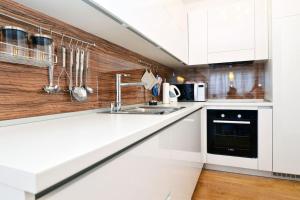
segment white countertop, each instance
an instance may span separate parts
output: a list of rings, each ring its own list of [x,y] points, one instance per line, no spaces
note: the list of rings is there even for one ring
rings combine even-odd
[[[177,106],[183,106],[187,108],[170,114],[164,115],[103,114],[95,113],[88,113],[75,115],[62,118],[46,120],[0,128],[0,183],[31,193],[35,194],[105,158],[139,140],[157,131],[183,117],[204,106],[238,106],[243,107],[252,106],[256,107],[263,106],[272,106],[271,102],[257,101],[231,100],[209,100],[208,102],[178,103]]]
[[[186,108],[170,114],[164,115],[146,115],[104,114],[94,113],[44,121],[18,125],[5,127],[0,127],[0,183],[31,193],[35,194],[97,162],[141,139],[200,108],[205,104],[202,103],[178,103],[177,106],[185,106]]]

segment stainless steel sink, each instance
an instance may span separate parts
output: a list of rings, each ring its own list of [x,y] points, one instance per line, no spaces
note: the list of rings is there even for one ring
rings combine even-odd
[[[161,115],[168,114],[174,112],[175,112],[184,108],[186,107],[172,107],[154,106],[141,106],[139,107],[123,108],[122,110],[117,112],[111,111],[101,112],[103,113],[120,114],[144,114],[157,115]]]

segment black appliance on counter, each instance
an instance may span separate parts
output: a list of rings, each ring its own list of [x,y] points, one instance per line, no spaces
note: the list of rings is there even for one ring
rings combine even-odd
[[[178,101],[181,102],[205,102],[207,98],[207,84],[205,83],[187,83],[183,84],[175,84],[175,85],[179,90],[181,94],[178,98]]]
[[[257,122],[258,114],[257,110],[213,110],[209,109],[207,112],[207,152],[211,154],[225,155],[241,157],[252,158],[257,158],[258,144],[258,130]]]

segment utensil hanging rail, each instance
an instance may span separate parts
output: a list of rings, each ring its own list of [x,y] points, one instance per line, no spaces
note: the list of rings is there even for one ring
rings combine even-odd
[[[37,28],[40,31],[45,31],[50,33],[55,34],[59,36],[64,36],[62,37],[67,38],[73,41],[75,41],[79,43],[79,44],[81,43],[90,46],[94,46],[95,48],[96,44],[94,43],[88,42],[66,34],[62,32],[58,32],[48,28],[43,27],[33,23],[27,21],[11,15],[0,12],[0,15],[14,20],[17,21],[24,23],[28,25],[30,25]]]

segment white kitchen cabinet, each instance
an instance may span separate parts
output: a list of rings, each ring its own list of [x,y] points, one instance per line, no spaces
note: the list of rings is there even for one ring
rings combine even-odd
[[[174,67],[178,67],[182,66],[181,60],[174,57],[175,56],[179,58],[181,54],[173,53],[174,56],[169,52],[163,49],[157,48],[157,46],[163,46],[154,39],[156,38],[151,38],[149,33],[153,33],[159,31],[158,33],[164,33],[161,36],[156,34],[156,37],[163,38],[167,34],[170,36],[177,38],[172,44],[175,51],[184,51],[184,55],[187,63],[187,37],[179,39],[183,32],[169,30],[165,32],[162,30],[166,30],[165,24],[166,20],[165,15],[169,12],[161,11],[165,9],[163,5],[156,7],[157,3],[162,4],[166,0],[156,1],[152,0],[142,1],[127,0],[123,1],[117,0],[74,0],[70,1],[54,0],[49,1],[31,0],[13,0],[18,3],[19,3],[78,28],[117,45],[139,54],[167,66]],[[147,31],[143,31],[134,26],[134,22],[138,22]],[[172,16],[167,17],[168,22],[173,21],[177,22],[177,19],[172,20]],[[126,21],[119,16],[126,17]],[[70,8],[66,13],[66,8]],[[132,25],[127,27],[127,23]],[[131,23],[129,23],[129,19],[131,19]],[[178,42],[178,46],[174,45]],[[185,46],[181,46],[183,42]],[[187,34],[187,27],[185,30]],[[174,36],[178,34],[180,36]]]
[[[210,8],[208,11],[208,62],[211,63],[228,62],[233,61],[254,60],[254,44],[255,46],[254,37],[255,30],[254,23],[255,16],[254,7],[254,0],[240,0],[236,1],[232,1],[224,5],[216,6],[216,8]]]
[[[202,153],[201,148],[201,110],[197,111],[171,126],[168,131],[170,132],[171,139],[172,159],[177,160],[182,160],[189,163],[202,163],[201,157]]]
[[[198,180],[203,164],[201,146],[201,110],[199,110],[188,116],[176,123],[167,128],[167,129],[163,131],[169,133],[171,140],[170,146],[171,152],[171,194],[172,200],[190,200]]]
[[[276,172],[300,175],[300,158],[299,154],[300,150],[299,140],[300,142],[299,120],[300,106],[299,102],[300,96],[300,91],[299,89],[300,81],[299,77],[300,71],[299,65],[300,61],[300,15],[295,15],[295,16],[273,19],[273,66],[273,90],[274,112],[274,119],[273,160],[273,170]],[[300,4],[295,3],[295,9],[300,9]]]
[[[181,0],[172,1],[168,0],[150,0],[146,1],[132,0],[125,1],[119,0],[90,0],[114,16],[119,20],[124,23],[125,26],[128,26],[148,39],[152,41],[183,62],[188,63],[188,47],[187,12]]]
[[[271,8],[270,1],[268,0],[255,0],[255,50],[254,48],[255,55],[254,60],[268,60],[269,58],[269,37],[270,33],[269,32],[271,20],[271,17],[270,12]]]
[[[207,41],[208,37],[207,32],[207,10],[205,9],[198,8],[190,11],[188,15],[189,35],[189,65],[201,65],[208,64],[207,56]]]
[[[273,169],[273,112],[272,108],[265,108],[263,107],[258,109],[258,170],[271,172]]]
[[[81,200],[85,199],[92,200],[106,199],[113,200],[117,200],[121,199],[126,200],[155,200],[165,200],[171,191],[170,180],[170,164],[169,166],[170,156],[168,147],[167,149],[169,137],[166,133],[161,132],[161,133],[149,139],[108,162],[68,184],[41,198],[41,200]]]
[[[3,200],[35,200],[35,198],[33,194],[26,193],[25,191],[22,191],[6,185],[0,184],[0,199]]]
[[[172,53],[172,54],[176,56],[185,63],[188,63],[188,32],[187,11],[184,4],[183,4],[182,0],[160,0],[164,3],[165,11],[168,17],[164,28],[159,28],[158,33],[161,37],[161,46]]]
[[[298,0],[272,0],[272,13],[274,18],[280,18],[289,16],[298,15],[300,14],[300,1]]]
[[[164,200],[170,197],[174,200],[190,200],[194,190],[203,165],[201,157],[201,130],[200,119],[201,111],[199,110],[162,130],[140,143],[134,146],[89,172],[52,192],[40,198],[40,200],[64,200],[68,199],[77,200],[87,199],[92,200],[106,199],[113,200],[117,200],[121,199],[126,200]]]
[[[189,64],[193,65],[200,64],[206,64],[243,61],[256,60],[263,60],[268,59],[268,0],[225,0],[217,1],[213,0],[202,4],[194,9],[190,9],[189,14],[189,52],[190,50]]]

